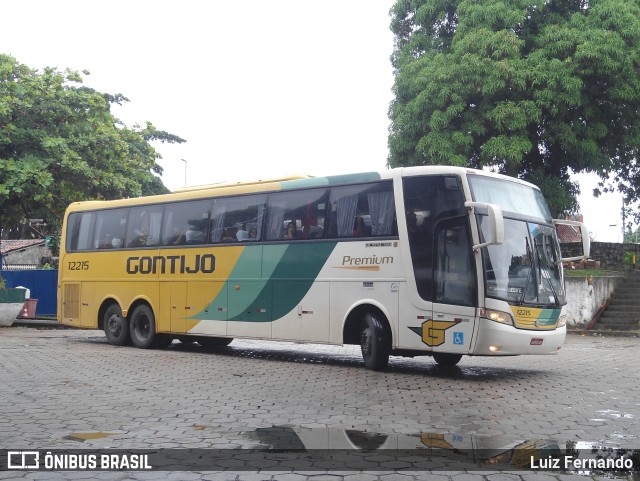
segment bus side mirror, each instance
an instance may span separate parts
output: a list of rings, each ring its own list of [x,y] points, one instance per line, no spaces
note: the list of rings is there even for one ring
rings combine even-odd
[[[565,258],[561,258],[561,262],[566,262],[584,260],[588,259],[590,254],[590,238],[588,229],[585,224],[577,221],[558,219],[554,219],[553,221],[557,231],[558,226],[569,226],[575,233],[575,227],[579,228],[582,244],[583,255],[574,257]]]
[[[504,221],[501,207],[497,205],[493,204],[478,202],[473,202],[469,201],[465,202],[465,206],[470,209],[478,209],[476,208],[486,209],[488,213],[489,231],[489,238],[486,242],[472,246],[476,251],[489,245],[496,245],[504,243]]]

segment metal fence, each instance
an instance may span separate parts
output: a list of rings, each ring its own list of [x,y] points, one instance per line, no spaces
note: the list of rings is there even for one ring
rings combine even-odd
[[[57,287],[58,269],[43,269],[27,268],[29,269],[16,270],[12,269],[6,270],[2,270],[2,276],[5,281],[6,287],[11,288],[21,286],[30,289],[30,298],[34,299],[38,299],[36,312],[36,316],[56,316],[57,312]]]

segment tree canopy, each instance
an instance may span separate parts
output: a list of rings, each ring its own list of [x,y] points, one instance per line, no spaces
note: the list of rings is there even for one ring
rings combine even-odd
[[[640,144],[640,2],[624,0],[421,0],[398,0],[391,11],[391,28],[396,38],[392,62],[395,70],[394,99],[390,107],[389,166],[443,164],[476,167],[493,167],[496,171],[528,180],[541,187],[555,214],[576,211],[578,187],[570,178],[571,172],[596,172],[602,180],[601,189],[619,189],[629,204],[640,199],[640,167],[637,160]]]
[[[155,162],[161,157],[149,142],[156,141],[175,143],[185,142],[181,138],[156,128],[149,122],[129,128],[111,114],[111,105],[129,102],[123,95],[102,93],[82,85],[84,75],[76,71],[45,68],[42,72],[28,68],[9,55],[0,55],[0,227],[17,226],[22,219],[41,218],[51,226],[59,225],[68,204],[75,201],[93,199],[111,199],[169,192],[160,179],[162,168]]]

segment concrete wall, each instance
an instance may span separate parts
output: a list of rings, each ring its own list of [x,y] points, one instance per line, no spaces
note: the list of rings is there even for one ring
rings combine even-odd
[[[567,328],[584,328],[591,320],[606,300],[611,296],[616,285],[622,278],[620,277],[594,277],[590,285],[588,278],[566,278],[565,282],[567,297],[567,313],[568,317]]]
[[[624,269],[623,258],[625,252],[633,252],[637,254],[637,262],[640,266],[640,244],[626,244],[616,243],[592,242],[591,247],[590,258],[600,262],[602,268],[613,269]],[[582,244],[568,243],[566,244],[561,244],[561,250],[563,257],[570,257],[582,254]]]
[[[22,266],[40,266],[42,257],[51,256],[49,249],[45,245],[43,241],[41,245],[33,245],[7,252],[4,255],[3,263],[5,268],[10,268],[13,266],[19,266],[23,268]]]

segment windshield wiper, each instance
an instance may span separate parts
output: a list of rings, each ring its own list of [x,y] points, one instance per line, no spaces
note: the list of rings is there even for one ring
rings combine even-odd
[[[525,237],[527,252],[530,262],[530,264],[527,276],[523,290],[521,295],[517,302],[517,305],[521,305],[524,304],[527,289],[532,276],[532,271],[534,268],[534,261],[530,244],[529,239],[526,235]]]
[[[543,257],[538,254],[538,259],[540,270],[540,276],[546,280],[549,286],[554,298],[554,304],[559,308],[560,304],[559,298],[557,292],[549,275],[548,270],[551,266],[547,254]],[[546,259],[545,260],[545,266],[547,270],[542,271],[542,258]],[[534,241],[534,246],[537,253],[539,248]],[[546,254],[544,250],[542,251]]]

